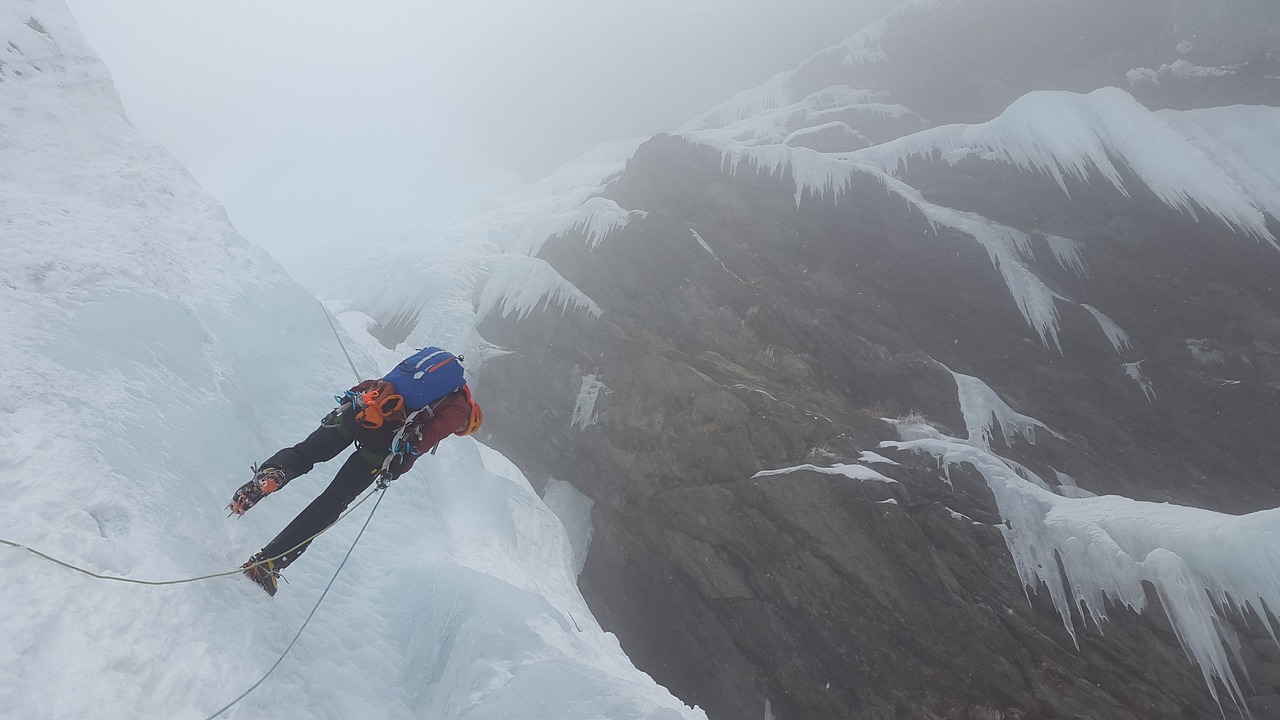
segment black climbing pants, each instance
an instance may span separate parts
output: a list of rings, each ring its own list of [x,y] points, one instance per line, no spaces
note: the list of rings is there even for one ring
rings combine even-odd
[[[316,463],[327,461],[335,457],[359,438],[360,449],[349,456],[327,488],[261,550],[265,558],[289,552],[274,565],[279,569],[286,567],[299,557],[308,547],[310,538],[334,523],[355,498],[373,483],[389,450],[390,440],[395,431],[381,432],[370,435],[355,424],[353,412],[349,410],[341,415],[334,414],[326,418],[319,428],[298,444],[281,450],[262,463],[262,467],[273,466],[283,469],[290,480],[310,471]]]

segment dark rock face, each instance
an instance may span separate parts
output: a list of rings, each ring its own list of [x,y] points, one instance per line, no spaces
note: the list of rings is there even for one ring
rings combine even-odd
[[[762,468],[850,461],[895,433],[878,418],[919,411],[945,428],[962,428],[951,378],[928,358],[981,375],[1021,410],[1040,418],[1067,438],[1010,449],[1026,465],[1063,469],[1091,490],[1240,511],[1274,506],[1276,489],[1267,479],[1278,449],[1265,437],[1279,417],[1264,333],[1280,319],[1274,288],[1280,253],[1223,229],[1197,225],[1150,198],[1090,197],[1083,186],[1072,199],[1025,184],[1000,207],[1055,222],[1074,217],[1074,237],[1089,238],[1090,279],[1062,277],[1101,294],[1133,333],[1161,395],[1154,405],[1118,369],[1118,356],[1087,318],[1064,317],[1062,357],[1036,343],[980,246],[967,238],[933,234],[922,218],[869,184],[840,202],[794,201],[789,183],[764,176],[725,177],[714,154],[672,138],[657,138],[642,148],[610,193],[621,205],[649,209],[650,216],[586,253],[580,237],[561,237],[542,253],[605,310],[600,318],[546,312],[517,323],[492,321],[483,332],[518,353],[485,365],[493,440],[533,476],[569,480],[596,500],[595,533],[581,585],[595,611],[641,668],[713,717],[760,716],[765,697],[781,718],[899,717],[1208,717],[1218,710],[1169,631],[1152,632],[1152,619],[1116,611],[1105,634],[1089,629],[1078,652],[1043,596],[1028,606],[998,529],[998,513],[982,479],[954,472],[948,489],[932,459],[897,457],[902,467],[881,468],[901,484],[867,483],[809,472],[751,479]],[[1220,385],[1185,347],[1196,335],[1249,360],[1239,385]],[[569,427],[580,377],[592,372],[608,387],[591,426]],[[1094,216],[1130,219],[1135,237],[1098,233]],[[954,168],[922,169],[919,185],[955,187]],[[1205,277],[1234,277],[1229,293]],[[716,253],[700,248],[693,229]]]
[[[1188,661],[1157,602],[1143,615],[1112,607],[1104,629],[1076,616],[1077,648],[1045,594],[1024,591],[999,528],[1001,517],[985,481],[966,466],[944,474],[933,459],[877,449],[898,434],[886,419],[920,413],[949,435],[965,433],[951,370],[980,377],[1014,407],[1060,434],[998,450],[1046,477],[1065,471],[1085,490],[1241,513],[1280,505],[1273,467],[1280,466],[1280,251],[1214,221],[1175,212],[1130,177],[1128,197],[1103,182],[1068,186],[979,159],[916,165],[902,178],[935,204],[982,214],[1031,235],[1037,273],[1058,293],[1105,310],[1131,337],[1133,349],[1118,353],[1081,306],[1061,306],[1061,352],[1045,347],[1020,314],[986,251],[967,234],[931,226],[919,212],[868,175],[837,199],[796,198],[791,178],[750,171],[727,175],[718,152],[661,135],[645,144],[604,194],[624,208],[649,212],[593,249],[576,233],[554,238],[539,254],[604,310],[599,317],[553,309],[521,320],[490,318],[480,329],[487,339],[514,352],[484,364],[488,439],[536,481],[568,480],[594,500],[594,537],[580,584],[593,610],[641,669],[714,719],[763,717],[766,699],[777,718],[1209,718],[1220,714],[1197,668]],[[985,13],[1008,3],[945,3],[911,33],[885,35],[897,58],[943,32],[965,7],[978,8],[959,27],[1008,39],[1016,26],[1037,28],[1013,37],[1048,48],[1031,67],[985,74],[996,58],[954,49],[946,75],[935,62],[874,68],[867,73],[924,116],[985,121],[1024,91],[1048,85],[1089,91],[1173,42],[1178,18],[1199,21],[1205,62],[1227,63],[1240,48],[1206,41],[1249,22],[1187,4],[1161,15],[1146,3],[1095,3],[1091,33],[1052,32],[1013,10],[992,28]],[[1250,678],[1253,717],[1279,717],[1280,654],[1260,618],[1236,617]],[[899,464],[874,466],[897,482],[864,481],[808,470],[754,477],[762,469],[855,462],[865,449],[889,455]],[[1082,242],[1089,273],[1074,272],[1055,261],[1046,239],[1055,234]],[[796,74],[804,94],[843,79],[819,58]],[[1213,82],[1207,101],[1271,92],[1237,77]],[[1195,86],[1151,85],[1156,104],[1194,106]],[[583,378],[604,383],[592,415],[574,417]],[[969,72],[987,83],[962,100],[938,88]],[[834,150],[853,136],[834,129],[796,145]],[[1154,386],[1154,402],[1120,367],[1137,361]],[[1243,36],[1255,53],[1275,31],[1259,25]],[[1055,74],[1066,57],[1088,56],[1067,83]],[[1234,10],[1271,18],[1274,7],[1241,2]]]

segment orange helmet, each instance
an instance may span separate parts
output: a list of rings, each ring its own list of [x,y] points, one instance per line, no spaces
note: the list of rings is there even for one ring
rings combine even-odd
[[[468,386],[464,385],[463,388],[464,393],[471,407],[470,417],[466,426],[463,430],[456,434],[464,436],[474,434],[481,426],[483,418],[483,414],[480,406],[474,399]]]

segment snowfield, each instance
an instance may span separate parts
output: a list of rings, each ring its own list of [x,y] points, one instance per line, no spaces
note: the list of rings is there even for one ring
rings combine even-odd
[[[321,466],[240,518],[227,518],[224,506],[254,461],[306,434],[354,378],[320,303],[294,283],[268,255],[236,234],[223,211],[167,152],[140,135],[127,120],[108,76],[59,0],[2,0],[0,12],[0,386],[0,536],[100,573],[149,580],[179,579],[234,569],[284,525],[330,478],[339,462]],[[702,718],[632,666],[612,636],[600,630],[575,587],[577,562],[566,529],[509,461],[472,439],[453,439],[392,486],[358,546],[296,646],[267,681],[224,717],[395,718]],[[7,718],[206,718],[250,686],[280,657],[341,561],[373,503],[368,502],[314,545],[273,600],[240,576],[158,587],[91,579],[12,547],[0,547],[0,716]],[[368,337],[366,316],[344,312],[338,325],[361,373],[379,376],[396,356]],[[456,343],[473,320],[470,307],[464,316],[441,319]]]

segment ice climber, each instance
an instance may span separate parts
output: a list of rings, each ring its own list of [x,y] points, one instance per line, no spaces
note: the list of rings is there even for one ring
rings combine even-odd
[[[256,467],[254,477],[236,491],[228,507],[233,515],[241,515],[269,494],[311,470],[316,463],[328,461],[354,443],[357,449],[348,457],[327,488],[304,509],[279,534],[243,565],[244,574],[274,597],[280,572],[304,552],[313,537],[331,525],[358,495],[376,481],[382,486],[408,471],[420,454],[433,451],[438,443],[450,435],[470,435],[481,426],[482,413],[463,377],[462,358],[435,347],[426,347],[400,363],[381,380],[365,380],[336,398],[340,403],[306,439],[296,445],[282,449]]]

